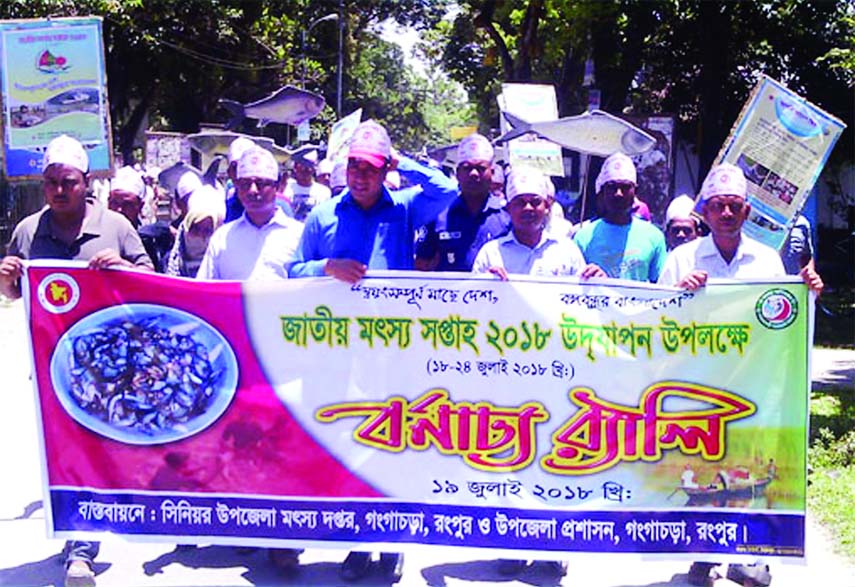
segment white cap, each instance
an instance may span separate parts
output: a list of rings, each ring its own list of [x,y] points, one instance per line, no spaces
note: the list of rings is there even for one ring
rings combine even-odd
[[[356,128],[350,143],[348,157],[367,161],[377,168],[381,168],[391,158],[391,143],[388,133],[383,127],[373,120],[369,120],[359,124]]]
[[[230,164],[239,160],[243,153],[249,149],[256,147],[255,143],[250,139],[241,136],[232,141],[229,147],[228,156],[228,160]]]
[[[520,195],[528,194],[537,195],[543,197],[548,197],[548,189],[545,175],[541,172],[532,168],[525,167],[510,170],[507,178],[506,191],[506,197],[509,203],[514,198]]]
[[[694,219],[691,213],[693,211],[695,204],[694,200],[689,195],[683,194],[676,197],[671,201],[666,210],[665,221],[666,227],[672,220],[679,219],[677,220]]]
[[[187,198],[197,189],[202,185],[201,179],[199,177],[194,171],[186,171],[180,178],[175,188],[178,196],[182,200]]]
[[[335,164],[330,174],[330,188],[346,187],[347,183],[347,161],[337,161]]]
[[[224,217],[226,212],[225,203],[225,194],[219,189],[210,185],[202,185],[191,194],[188,200],[187,205],[188,211],[193,210],[200,209],[216,211],[217,217]]]
[[[700,194],[700,198],[703,202],[712,197],[722,195],[733,195],[745,198],[747,194],[747,184],[743,173],[740,168],[728,163],[723,163],[712,168],[703,183]]]
[[[279,179],[279,167],[273,155],[265,149],[255,147],[252,149],[248,150],[243,153],[238,162],[237,169],[237,178],[251,177],[275,181]]]
[[[492,162],[494,157],[494,150],[488,139],[484,136],[478,133],[474,133],[464,138],[459,144],[457,152],[457,161],[458,165],[466,162],[479,161],[483,161]]]
[[[84,174],[88,172],[89,164],[88,156],[85,149],[81,143],[72,137],[63,134],[55,138],[48,143],[43,160],[42,171],[46,170],[49,165],[56,164],[60,164],[68,166],[78,170]]]
[[[603,185],[608,182],[612,181],[637,183],[637,174],[635,166],[632,160],[625,154],[618,152],[608,157],[605,161],[595,182],[595,191],[599,193]]]
[[[125,166],[116,170],[114,177],[110,181],[110,190],[122,191],[134,194],[141,198],[145,196],[145,184],[141,174],[135,169],[129,166]]]
[[[334,162],[332,160],[325,158],[318,163],[316,170],[317,175],[331,174],[334,166]]]

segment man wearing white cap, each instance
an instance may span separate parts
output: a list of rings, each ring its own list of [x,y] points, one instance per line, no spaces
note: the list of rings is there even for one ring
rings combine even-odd
[[[568,236],[548,232],[546,228],[550,214],[549,179],[539,171],[523,167],[509,172],[505,194],[508,199],[507,210],[511,219],[512,229],[508,234],[486,243],[476,255],[472,271],[476,273],[492,272],[506,281],[509,274],[548,276],[579,276],[585,278],[606,275],[597,265],[587,265],[581,251]]]
[[[315,171],[318,161],[318,152],[315,148],[298,152],[293,155],[293,177],[288,178],[282,194],[294,210],[294,219],[304,222],[310,211],[318,204],[331,198],[331,192],[328,187],[315,181]]]
[[[229,147],[227,175],[232,185],[231,185],[226,194],[226,211],[225,222],[230,222],[239,218],[243,213],[243,208],[238,197],[235,184],[237,177],[236,173],[238,161],[244,152],[257,146],[252,140],[242,136],[239,136],[232,141]]]
[[[684,194],[673,199],[666,210],[665,223],[666,244],[669,251],[684,243],[689,242],[701,236],[699,221],[692,213],[696,202],[689,196]]]
[[[368,269],[413,269],[415,229],[434,219],[457,194],[457,184],[439,171],[419,164],[405,157],[397,159],[397,169],[412,187],[391,193],[383,184],[386,174],[393,166],[391,143],[386,130],[374,121],[365,121],[356,128],[349,150],[347,173],[347,188],[342,194],[315,207],[309,215],[300,245],[290,272],[292,277],[320,276],[329,275],[350,283],[358,282]]]
[[[748,279],[785,276],[786,272],[777,251],[742,234],[742,226],[749,216],[751,207],[747,200],[747,184],[741,168],[725,163],[713,168],[703,183],[700,196],[703,216],[711,231],[709,235],[695,240],[673,250],[669,255],[658,282],[694,290],[704,286],[709,278]],[[823,282],[810,265],[806,266],[800,273],[807,285],[818,294],[822,291]]]
[[[240,218],[219,228],[212,236],[197,274],[197,279],[230,280],[260,280],[283,279],[288,278],[288,266],[291,261],[302,231],[301,224],[286,216],[278,206],[276,200],[278,177],[278,165],[271,152],[254,146],[242,154],[236,166],[236,190],[244,211]]]
[[[786,273],[777,251],[742,234],[742,226],[749,216],[751,207],[747,200],[747,184],[742,169],[733,165],[724,163],[712,168],[703,183],[700,194],[702,215],[710,230],[710,234],[682,245],[670,251],[658,283],[695,290],[705,286],[709,278],[745,280],[760,278],[783,277]],[[757,585],[769,585],[771,578],[765,565],[731,565],[727,577],[746,577]],[[689,570],[688,579],[692,585],[708,585],[711,570],[716,563],[694,562]],[[819,296],[824,282],[809,264],[800,273],[807,286]]]
[[[8,255],[0,261],[0,292],[13,300],[21,296],[20,278],[23,272],[24,260],[53,259],[88,261],[90,268],[99,269],[115,266],[126,266],[151,271],[152,264],[134,227],[122,215],[107,209],[93,198],[87,196],[88,180],[88,157],[83,146],[76,139],[63,135],[54,139],[48,144],[43,161],[43,188],[47,206],[22,220],[15,228],[7,248]],[[66,543],[66,573],[65,584],[77,587],[94,587],[95,581],[92,564],[99,551],[99,542],[71,541]]]
[[[317,165],[316,170],[315,180],[319,183],[331,189],[330,181],[330,177],[335,164],[333,160],[324,157]]]
[[[140,213],[145,195],[146,187],[142,175],[132,167],[125,166],[118,169],[110,181],[110,193],[108,199],[108,205],[109,209],[124,215],[136,229],[140,225]]]
[[[491,194],[494,150],[488,139],[482,135],[475,133],[464,138],[458,146],[456,175],[460,194],[449,207],[440,213],[435,222],[428,223],[420,233],[416,247],[416,268],[424,270],[449,271],[471,271],[475,256],[485,243],[508,232],[510,225],[510,218],[503,208],[504,202]]]
[[[595,182],[601,218],[582,227],[574,238],[587,261],[599,265],[610,277],[631,280],[656,282],[666,255],[665,239],[661,231],[650,223],[632,216],[637,179],[635,166],[631,159],[622,153],[615,153],[606,159]]]
[[[118,169],[110,182],[110,190],[108,200],[108,208],[121,214],[127,218],[138,232],[148,255],[157,271],[163,271],[165,259],[173,244],[174,238],[172,232],[165,222],[156,222],[140,226],[142,208],[146,193],[146,187],[143,176],[133,167],[127,166]],[[193,173],[189,173],[188,178],[198,179]],[[183,185],[186,189],[187,183]]]

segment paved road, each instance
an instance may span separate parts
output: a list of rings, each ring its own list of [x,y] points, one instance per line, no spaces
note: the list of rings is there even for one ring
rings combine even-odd
[[[28,587],[61,586],[63,574],[59,553],[63,542],[45,539],[45,523],[41,503],[41,478],[36,417],[29,374],[30,369],[21,302],[0,306],[0,369],[5,408],[0,413],[0,480],[0,586]],[[303,554],[300,572],[291,578],[282,577],[268,562],[262,550],[243,555],[228,547],[203,546],[196,549],[175,551],[170,545],[131,543],[110,536],[103,541],[97,584],[102,587],[222,587],[290,585],[305,586],[335,586],[343,584],[336,572],[345,552],[310,548]],[[456,587],[478,585],[510,586],[559,584],[535,565],[515,581],[508,580],[496,574],[494,557],[475,551],[430,547],[416,547],[408,550],[404,579],[398,584],[406,586]],[[655,561],[627,556],[576,555],[570,558],[570,571],[560,585],[584,587],[679,587],[688,585],[684,576],[688,561]],[[831,543],[818,526],[809,521],[807,535],[808,565],[773,564],[774,587],[855,587],[855,568],[833,554]],[[814,354],[814,380],[831,385],[855,381],[855,351],[819,351]],[[361,586],[389,585],[378,576],[372,575],[355,584]],[[715,587],[731,587],[736,584],[721,578]]]

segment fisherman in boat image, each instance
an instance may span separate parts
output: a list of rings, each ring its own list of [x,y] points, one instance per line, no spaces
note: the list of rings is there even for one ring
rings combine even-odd
[[[687,464],[681,476],[681,484],[679,488],[689,497],[688,505],[724,505],[728,500],[741,499],[750,499],[764,494],[766,488],[773,479],[775,475],[768,475],[764,477],[755,477],[747,467],[740,465],[732,468],[722,469],[717,473],[712,483],[705,485],[698,484],[692,467]]]

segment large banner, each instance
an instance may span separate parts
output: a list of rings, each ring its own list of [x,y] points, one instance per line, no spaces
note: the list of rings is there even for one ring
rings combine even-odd
[[[626,282],[581,283],[547,278],[503,282],[487,277],[397,272],[372,274],[354,286],[326,278],[265,283],[201,282],[128,271],[93,271],[74,266],[30,264],[25,280],[42,432],[47,516],[52,536],[81,537],[110,532],[152,540],[269,545],[418,543],[541,553],[586,552],[802,557],[804,553],[808,326],[812,307],[804,284],[793,281],[717,284],[695,293]]]
[[[794,221],[820,174],[836,142],[846,126],[843,122],[804,99],[771,78],[763,75],[749,98],[717,158],[717,163],[726,162],[739,166],[743,171],[748,182],[748,192],[752,210],[743,230],[751,237],[777,249],[781,248]]]
[[[68,134],[83,143],[89,153],[90,171],[109,173],[111,168],[111,143],[101,18],[78,18],[0,22],[0,44],[3,109],[4,145],[7,177],[18,178],[40,176],[44,149],[52,139],[62,134]]]

